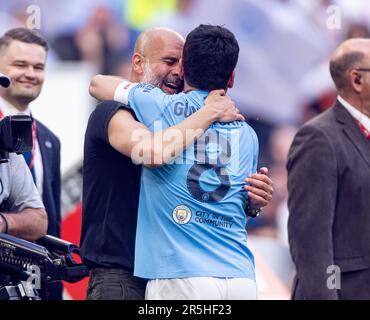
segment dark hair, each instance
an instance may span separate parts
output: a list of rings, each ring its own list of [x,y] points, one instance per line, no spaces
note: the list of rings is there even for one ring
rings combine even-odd
[[[234,34],[224,27],[208,25],[200,25],[188,35],[184,46],[183,59],[185,78],[189,85],[198,89],[208,91],[219,89],[226,89],[231,75],[237,64],[239,53],[239,46]]]
[[[48,49],[48,45],[46,41],[38,32],[25,28],[17,28],[7,31],[0,39],[0,50],[9,46],[12,41],[18,41],[31,44],[36,44],[42,46],[45,50],[47,53]]]
[[[342,55],[338,58],[330,60],[330,73],[333,80],[337,89],[338,90],[342,90],[348,86],[348,82],[346,78],[347,71],[352,68],[354,68],[356,64],[360,63],[364,60],[365,56],[362,52],[351,52]]]

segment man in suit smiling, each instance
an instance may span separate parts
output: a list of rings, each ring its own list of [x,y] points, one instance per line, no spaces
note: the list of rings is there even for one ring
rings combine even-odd
[[[333,55],[330,62],[330,72],[338,92],[337,102],[334,107],[309,122],[298,131],[291,148],[288,161],[289,217],[288,229],[291,251],[297,270],[296,281],[293,290],[293,299],[370,299],[370,144],[370,40],[357,38],[346,41],[340,45]]]
[[[37,33],[25,28],[17,28],[8,31],[4,36],[0,38],[0,71],[8,75],[11,80],[11,86],[6,90],[0,88],[0,117],[22,113],[32,116],[28,105],[39,96],[45,79],[45,66],[48,50],[48,46],[45,40]],[[26,161],[32,174],[34,181],[43,201],[48,217],[48,234],[58,237],[60,237],[60,223],[61,219],[60,204],[60,191],[61,187],[60,166],[60,143],[58,138],[44,125],[33,118],[32,130],[33,136],[33,150],[23,155]],[[57,284],[58,288],[46,291],[43,297],[47,299],[61,299],[62,295],[61,284]],[[50,287],[56,287],[56,285],[52,285]]]

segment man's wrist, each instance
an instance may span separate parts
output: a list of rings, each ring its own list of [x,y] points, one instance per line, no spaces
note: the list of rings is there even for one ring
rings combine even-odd
[[[212,106],[208,104],[207,106],[207,104],[203,107],[205,108],[201,108],[201,111],[202,109],[205,115],[205,118],[208,120],[209,124],[210,125],[219,120],[220,115]]]
[[[261,208],[252,208],[249,203],[245,208],[245,212],[248,217],[250,217],[255,218],[259,216],[261,212]]]
[[[116,88],[114,94],[114,100],[127,105],[128,103],[130,90],[135,86],[137,85],[137,83],[133,83],[129,81],[122,81]]]
[[[8,222],[5,216],[3,215],[5,214],[0,213],[0,233],[8,233]]]

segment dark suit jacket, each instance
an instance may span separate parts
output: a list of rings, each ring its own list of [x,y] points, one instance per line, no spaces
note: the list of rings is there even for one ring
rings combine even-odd
[[[288,232],[291,253],[296,266],[297,274],[293,288],[293,299],[370,299],[370,142],[360,130],[355,120],[344,107],[337,102],[335,106],[304,125],[298,132],[290,149],[287,167],[288,168],[289,210]],[[338,265],[342,273],[335,283],[333,270],[327,269],[331,265]],[[327,282],[342,289],[328,289]]]
[[[37,139],[42,157],[43,167],[43,190],[42,195],[43,201],[48,217],[48,234],[55,236],[60,237],[61,213],[61,184],[60,161],[60,140],[44,125],[36,120],[37,126]]]

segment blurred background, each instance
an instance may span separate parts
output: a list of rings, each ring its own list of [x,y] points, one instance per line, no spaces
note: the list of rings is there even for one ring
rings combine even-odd
[[[32,113],[58,135],[62,144],[63,205],[62,210],[63,217],[62,238],[79,243],[81,220],[81,202],[83,139],[88,118],[96,102],[89,97],[88,86],[92,75],[100,73],[129,77],[130,60],[136,38],[143,29],[153,26],[161,26],[173,28],[185,36],[200,23],[224,25],[235,33],[241,48],[236,85],[230,94],[258,134],[260,142],[260,166],[267,166],[274,183],[274,199],[257,219],[250,220],[247,228],[250,235],[249,244],[256,257],[257,279],[260,299],[289,299],[294,270],[290,257],[287,239],[287,175],[285,167],[288,151],[297,127],[331,106],[336,97],[334,87],[328,71],[328,58],[337,45],[348,37],[369,37],[370,15],[370,0],[136,0],[14,0],[0,2],[0,34],[5,33],[8,29],[33,23],[46,38],[51,48],[47,65],[47,76],[41,96],[32,105]],[[85,299],[86,280],[77,284],[65,286],[65,299]]]

